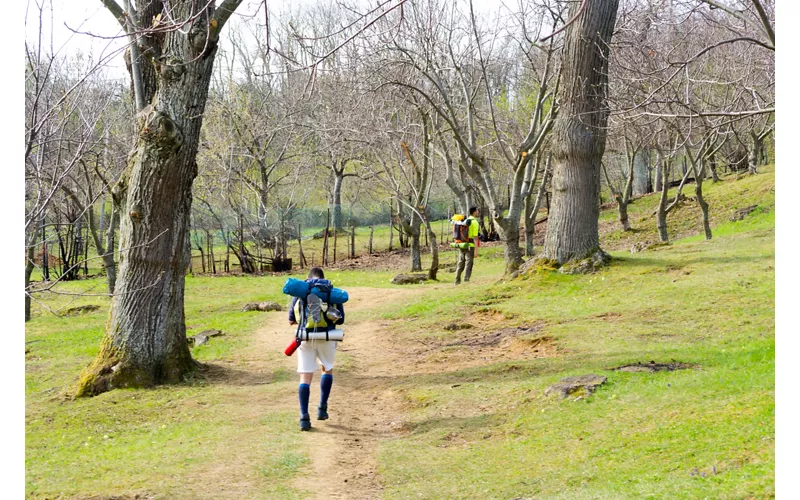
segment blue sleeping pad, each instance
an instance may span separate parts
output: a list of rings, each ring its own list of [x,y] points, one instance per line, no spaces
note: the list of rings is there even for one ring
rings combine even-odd
[[[304,299],[311,293],[331,304],[342,304],[348,301],[349,297],[345,290],[334,288],[329,280],[325,279],[313,279],[306,281],[300,280],[293,278],[288,278],[283,287],[283,293],[296,297]]]

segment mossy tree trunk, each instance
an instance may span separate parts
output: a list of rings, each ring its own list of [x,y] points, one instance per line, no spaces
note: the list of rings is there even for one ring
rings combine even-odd
[[[553,128],[553,153],[554,157],[553,194],[544,247],[544,257],[562,264],[572,260],[579,260],[599,250],[599,229],[600,162],[605,149],[608,108],[606,100],[608,72],[608,52],[617,14],[618,0],[588,2],[584,10],[567,29],[562,54],[562,80],[559,99],[561,106]],[[581,5],[575,2],[570,9],[570,17],[576,14]]]
[[[125,208],[120,220],[120,257],[116,287],[106,331],[97,357],[82,373],[76,392],[77,396],[91,396],[119,387],[143,387],[180,381],[195,368],[187,343],[184,313],[184,277],[189,262],[187,250],[192,183],[197,173],[196,157],[200,130],[220,30],[242,0],[225,0],[217,10],[212,3],[177,0],[169,3],[154,1],[141,5],[136,17],[137,26],[151,27],[172,20],[192,20],[179,27],[171,24],[162,31],[139,38],[141,60],[131,59],[131,69],[139,67],[140,82],[134,85],[136,100],[146,106],[137,113],[138,131],[137,142],[124,175]],[[115,2],[104,0],[105,4],[124,25],[125,15]]]

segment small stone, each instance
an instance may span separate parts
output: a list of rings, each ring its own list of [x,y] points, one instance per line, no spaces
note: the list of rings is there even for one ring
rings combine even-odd
[[[428,277],[426,274],[401,274],[394,277],[391,281],[392,284],[396,284],[401,285],[422,283],[426,281]]]
[[[592,374],[578,376],[565,378],[555,384],[548,387],[545,391],[546,396],[552,393],[560,393],[562,400],[573,394],[583,392],[582,396],[587,396],[593,392],[598,386],[606,382],[606,377]]]

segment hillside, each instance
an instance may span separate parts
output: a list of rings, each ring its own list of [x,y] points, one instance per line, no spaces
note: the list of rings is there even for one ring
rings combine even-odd
[[[633,233],[619,232],[614,209],[602,212],[602,244],[614,257],[611,266],[593,275],[570,276],[542,270],[515,280],[502,280],[502,247],[482,247],[471,283],[454,288],[451,273],[441,272],[441,282],[399,288],[387,282],[404,264],[401,255],[356,269],[330,270],[328,276],[351,293],[345,342],[340,346],[328,422],[313,421],[315,432],[297,433],[296,359],[281,354],[291,335],[283,313],[241,312],[243,303],[263,300],[286,301],[279,288],[286,276],[186,278],[186,319],[190,335],[211,327],[226,334],[192,350],[206,367],[184,384],[144,390],[116,390],[91,399],[70,400],[68,392],[80,371],[96,354],[107,317],[107,298],[42,293],[38,298],[53,311],[92,303],[101,309],[75,316],[56,317],[39,305],[26,328],[26,494],[38,498],[319,498],[765,498],[775,496],[774,171],[704,185],[711,208],[714,239],[702,240],[697,207],[687,203],[669,216],[671,245],[631,254],[629,248],[637,241],[655,241],[655,196],[641,197],[630,206]],[[592,394],[545,395],[546,388],[566,377],[589,374],[607,378]],[[58,292],[95,290],[104,286],[101,277],[60,285]],[[739,222],[730,221],[733,210],[758,204],[758,208]],[[311,402],[319,395],[315,377]]]

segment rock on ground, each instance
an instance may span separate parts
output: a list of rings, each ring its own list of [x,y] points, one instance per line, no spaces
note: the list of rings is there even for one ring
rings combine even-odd
[[[428,279],[427,274],[401,274],[394,277],[391,281],[391,283],[400,285],[407,284],[413,284],[425,282]]]
[[[759,205],[751,205],[753,206],[746,207],[735,211],[730,220],[734,222],[743,220],[747,216],[756,209]]]
[[[193,336],[186,338],[191,343],[196,347],[207,343],[210,338],[224,335],[224,333],[219,330],[213,329],[208,329],[210,330],[205,330]]]
[[[259,303],[248,303],[242,308],[241,312],[258,311],[280,311],[284,309],[280,304],[273,302],[261,302]]]
[[[590,394],[600,385],[606,382],[606,377],[593,374],[568,377],[548,387],[545,391],[545,396],[556,393],[560,394],[562,399],[577,393]]]

